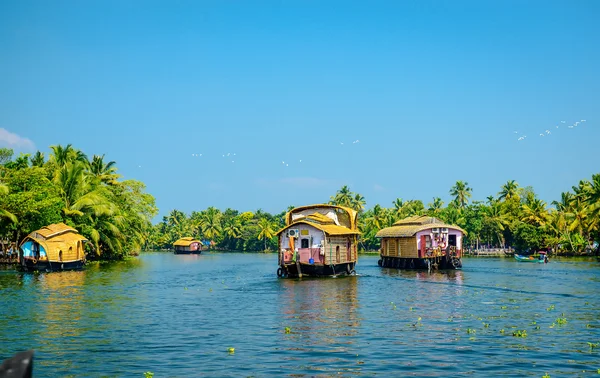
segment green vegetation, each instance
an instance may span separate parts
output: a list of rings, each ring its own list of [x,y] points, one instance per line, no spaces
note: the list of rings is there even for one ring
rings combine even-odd
[[[48,159],[39,151],[32,156],[24,153],[13,159],[13,150],[0,148],[0,239],[10,241],[18,244],[24,236],[35,230],[53,223],[63,222],[75,228],[91,242],[93,251],[87,258],[106,260],[122,259],[129,255],[134,254],[141,249],[152,226],[150,221],[157,213],[154,197],[146,193],[144,184],[135,180],[121,180],[114,161],[104,162],[104,156],[94,155],[91,160],[81,151],[74,148],[70,145],[64,146],[51,146],[51,152]]]
[[[571,192],[563,193],[560,201],[553,202],[553,208],[538,198],[531,187],[522,188],[513,180],[507,181],[496,196],[487,197],[486,202],[470,201],[472,191],[467,182],[459,181],[448,191],[453,199],[446,207],[440,198],[436,197],[426,205],[420,200],[405,200],[398,198],[392,202],[393,207],[385,208],[378,204],[367,210],[365,198],[344,186],[330,197],[329,203],[353,208],[359,212],[359,225],[362,235],[360,244],[363,250],[374,251],[379,249],[379,241],[375,236],[380,229],[391,225],[398,220],[415,215],[435,216],[448,223],[458,225],[468,232],[464,242],[467,248],[476,249],[482,244],[493,247],[503,248],[512,247],[519,251],[534,251],[540,248],[552,248],[554,254],[575,255],[599,253],[597,245],[600,241],[600,174],[594,174],[591,181],[583,180]],[[284,226],[285,211],[274,215],[261,211],[240,213],[236,210],[226,208],[224,212],[209,206],[206,210],[192,212],[189,216],[175,209],[153,228],[146,247],[150,249],[169,249],[174,241],[183,236],[192,236],[211,241],[214,248],[225,250],[253,251],[276,250],[275,232]]]
[[[259,209],[254,212],[242,212],[232,209],[221,210],[213,207],[187,214],[175,209],[152,227],[150,220],[157,212],[153,197],[146,193],[143,183],[133,180],[121,180],[114,161],[105,162],[104,157],[95,155],[92,159],[70,145],[64,146],[52,146],[48,159],[40,152],[13,157],[12,149],[0,149],[0,238],[18,242],[28,233],[45,225],[62,221],[76,228],[93,243],[101,259],[122,258],[140,249],[170,249],[174,241],[187,235],[211,242],[211,247],[222,250],[261,251],[277,250],[276,232],[284,226],[285,211],[273,215]],[[552,202],[552,208],[538,198],[531,187],[521,187],[513,180],[507,181],[496,195],[487,196],[486,201],[471,201],[472,189],[467,182],[458,181],[448,190],[453,200],[446,205],[438,196],[426,205],[421,200],[396,198],[388,209],[377,204],[366,210],[366,198],[344,186],[330,197],[329,204],[347,206],[359,211],[360,245],[363,250],[374,251],[379,250],[379,240],[375,236],[379,230],[409,216],[420,215],[435,216],[448,223],[457,225],[469,232],[464,241],[464,248],[476,249],[483,244],[490,247],[505,248],[511,247],[518,251],[535,251],[541,248],[552,248],[553,254],[571,255],[600,254],[600,174],[593,174],[591,180],[582,180],[568,192],[562,193],[560,200]]]

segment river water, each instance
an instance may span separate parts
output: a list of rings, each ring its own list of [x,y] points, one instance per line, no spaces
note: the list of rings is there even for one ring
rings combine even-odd
[[[598,375],[600,370],[600,334],[600,265],[597,261],[553,260],[547,265],[522,263],[506,258],[464,258],[463,270],[439,273],[404,271],[378,268],[376,256],[360,256],[356,276],[324,279],[278,279],[276,254],[208,253],[197,256],[184,256],[167,253],[146,253],[134,260],[119,263],[88,265],[85,271],[27,275],[10,270],[0,270],[0,358],[4,359],[21,350],[35,349],[34,377],[144,377],[145,372],[153,372],[155,377],[374,376],[477,376],[540,377],[547,373],[552,377]]]

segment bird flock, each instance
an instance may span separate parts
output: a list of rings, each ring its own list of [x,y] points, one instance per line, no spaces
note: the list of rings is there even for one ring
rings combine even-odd
[[[572,129],[586,122],[586,119],[582,119],[579,121],[577,121],[572,124],[567,126],[567,128]],[[551,135],[552,133],[549,128],[544,130],[544,131],[539,133],[540,138],[541,137],[545,137]],[[566,122],[567,121],[561,120],[559,125],[555,125],[555,129],[559,129],[561,125],[565,126]],[[522,135],[518,137],[517,141],[524,141],[527,137],[527,135]],[[514,134],[519,134],[519,132],[514,130]]]
[[[227,159],[231,161],[231,163],[235,163],[235,158],[237,155],[236,153],[226,152],[228,153],[223,153],[221,154],[223,159]],[[289,167],[293,163],[289,160],[281,160],[281,165],[285,167]],[[191,154],[192,158],[199,158],[203,157],[203,153],[193,153]],[[351,144],[355,145],[361,142],[357,139],[351,142]],[[298,164],[302,163],[303,159],[298,159],[297,162]],[[340,142],[340,146],[344,146],[345,144],[344,142]],[[293,161],[296,162],[296,160]]]

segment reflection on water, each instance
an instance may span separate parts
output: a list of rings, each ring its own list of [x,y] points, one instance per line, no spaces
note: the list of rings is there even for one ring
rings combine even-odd
[[[573,260],[553,261],[549,264],[520,264],[508,259],[464,259],[464,270],[424,272],[378,268],[377,257],[361,257],[357,276],[332,279],[278,279],[275,274],[276,254],[205,254],[193,257],[156,253],[122,263],[88,266],[85,271],[29,274],[0,270],[0,357],[5,358],[19,350],[36,349],[35,377],[143,376],[144,371],[152,371],[157,376],[183,377],[192,376],[301,376],[370,375],[397,376],[501,375],[508,376],[578,376],[597,372],[600,353],[586,344],[600,341],[599,263]],[[527,337],[512,336],[517,331],[526,331]],[[235,354],[227,353],[229,347],[235,348]]]

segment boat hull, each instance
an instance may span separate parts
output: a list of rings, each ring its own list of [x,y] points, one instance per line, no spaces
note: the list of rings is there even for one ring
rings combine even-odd
[[[356,262],[349,262],[347,263],[341,263],[333,265],[313,264],[300,263],[296,264],[296,263],[285,264],[281,265],[277,272],[279,277],[297,278],[301,276],[298,271],[299,266],[302,277],[327,277],[345,275],[351,275],[355,274],[354,267],[355,269]]]
[[[378,263],[379,266],[387,268],[415,270],[427,270],[431,269],[440,270],[454,270],[462,268],[462,262],[460,258],[451,258],[444,256],[437,258],[428,259],[422,258],[406,258],[382,256]]]
[[[202,252],[201,250],[191,251],[180,251],[176,250],[175,252],[174,250],[174,254],[179,255],[194,255],[201,254]]]
[[[515,254],[514,256],[516,261],[520,262],[533,263],[543,263],[545,262],[544,259],[535,258],[531,259],[529,257],[518,255]]]
[[[30,259],[25,259],[20,262],[18,266],[19,270],[23,271],[32,272],[38,271],[45,272],[59,271],[80,270],[84,268],[85,262],[82,260],[68,262],[48,261],[36,261],[35,263]]]

